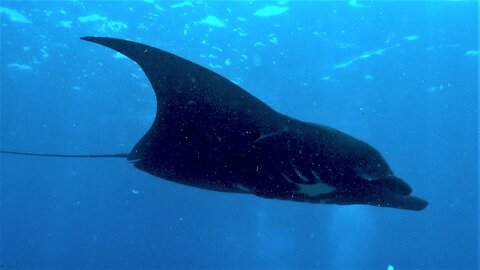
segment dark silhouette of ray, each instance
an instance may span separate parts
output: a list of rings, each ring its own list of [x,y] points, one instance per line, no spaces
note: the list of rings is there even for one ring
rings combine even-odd
[[[22,154],[63,157],[126,157],[139,169],[158,177],[179,183],[211,190],[227,192],[249,193],[260,197],[314,203],[345,204],[363,204],[412,210],[422,210],[428,205],[426,201],[410,195],[412,190],[406,182],[395,176],[385,160],[375,148],[338,130],[322,125],[300,121],[279,113],[229,80],[210,70],[183,58],[156,48],[130,41],[103,37],[83,37],[84,40],[100,44],[122,53],[137,63],[148,77],[156,96],[157,110],[155,119],[151,127],[129,154],[97,155],[68,155]],[[21,152],[7,152],[17,154]]]

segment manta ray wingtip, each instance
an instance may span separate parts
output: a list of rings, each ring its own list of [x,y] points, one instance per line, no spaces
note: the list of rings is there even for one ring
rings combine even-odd
[[[82,40],[83,40],[96,43],[111,41],[114,41],[118,39],[108,37],[90,36],[84,36],[79,38]]]

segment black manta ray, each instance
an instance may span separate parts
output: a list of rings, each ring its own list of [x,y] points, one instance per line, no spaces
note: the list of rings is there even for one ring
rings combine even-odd
[[[138,63],[148,78],[156,95],[157,105],[156,117],[151,127],[129,154],[120,154],[115,157],[126,157],[137,168],[158,177],[186,185],[217,191],[253,194],[260,197],[314,203],[339,204],[363,204],[412,210],[422,210],[429,204],[424,200],[410,195],[412,190],[407,183],[395,176],[387,163],[377,150],[366,143],[335,129],[318,124],[303,122],[279,113],[229,80],[210,70],[183,58],[156,48],[130,41],[103,37],[83,37],[84,40],[100,44],[123,54]],[[100,154],[89,157],[103,157]],[[109,158],[116,155],[103,155]]]

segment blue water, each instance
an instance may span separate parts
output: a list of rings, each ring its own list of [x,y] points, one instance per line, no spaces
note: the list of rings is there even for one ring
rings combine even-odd
[[[117,37],[142,42],[177,54],[212,69],[235,82],[280,112],[304,120],[330,125],[368,142],[380,150],[395,172],[412,186],[416,195],[429,201],[428,209],[420,212],[364,206],[315,205],[257,198],[253,196],[212,192],[176,184],[152,177],[120,159],[64,159],[1,155],[1,267],[6,269],[27,268],[162,268],[403,269],[475,269],[479,266],[478,231],[478,3],[474,1],[413,1],[257,2],[169,2],[153,1],[91,1],[2,1],[0,5],[1,29],[1,149],[8,150],[59,153],[127,153],[152,124],[156,103],[148,81],[136,64],[108,49],[78,39],[86,35]]]

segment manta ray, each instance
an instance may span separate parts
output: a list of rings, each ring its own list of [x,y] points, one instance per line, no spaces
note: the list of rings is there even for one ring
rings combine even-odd
[[[157,104],[155,119],[151,127],[128,154],[104,155],[60,155],[37,154],[7,151],[3,153],[72,157],[112,157],[125,158],[137,168],[156,177],[182,184],[215,191],[251,194],[259,197],[300,202],[346,205],[359,204],[413,210],[422,210],[428,205],[427,201],[411,195],[412,190],[407,183],[395,175],[385,160],[375,148],[364,142],[338,130],[321,124],[304,122],[279,113],[234,83],[219,74],[179,56],[144,44],[115,38],[86,36],[81,39],[108,47],[126,56],[137,63],[145,73],[155,93]]]

